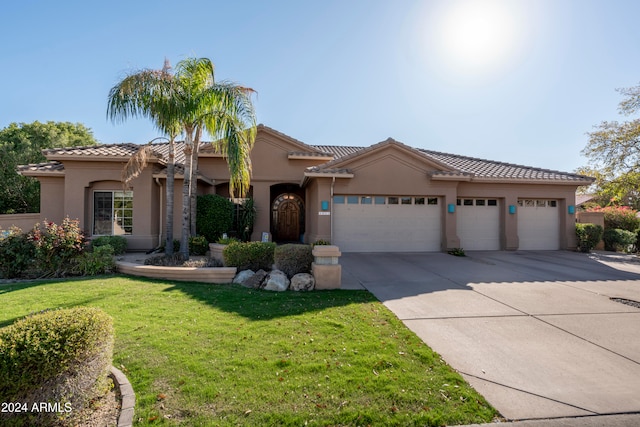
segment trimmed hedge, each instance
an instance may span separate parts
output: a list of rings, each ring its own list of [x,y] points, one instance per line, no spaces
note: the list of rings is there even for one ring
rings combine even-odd
[[[274,253],[274,260],[276,268],[282,271],[290,278],[299,273],[309,273],[311,270],[311,265],[314,260],[312,253],[312,246],[303,244],[284,244],[276,247]]]
[[[210,242],[214,242],[232,227],[233,223],[233,218],[234,204],[227,199],[219,195],[211,194],[197,197],[196,222],[196,233],[204,237]]]
[[[0,402],[23,402],[30,408],[41,402],[58,403],[62,411],[21,413],[0,413],[1,425],[67,425],[66,421],[93,399],[107,392],[107,375],[112,362],[114,331],[112,318],[100,309],[83,307],[48,311],[24,318],[0,330]]]
[[[271,269],[274,262],[274,252],[277,244],[271,242],[232,242],[225,247],[223,251],[223,255],[226,266],[233,267],[237,267],[239,271],[249,269],[256,271],[260,269],[267,270]]]
[[[636,233],[629,231],[621,229],[605,229],[603,235],[603,239],[606,251],[622,251],[626,252],[630,246],[636,243]]]
[[[122,236],[101,236],[94,238],[91,242],[91,247],[94,249],[98,247],[109,245],[113,248],[114,255],[120,255],[125,253],[127,248],[127,239]]]
[[[578,250],[585,253],[589,252],[596,247],[602,238],[603,232],[603,227],[599,225],[588,223],[576,223],[576,234],[578,242]]]

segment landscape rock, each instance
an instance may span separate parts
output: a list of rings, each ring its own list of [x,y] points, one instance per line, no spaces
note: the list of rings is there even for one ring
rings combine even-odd
[[[244,284],[245,281],[257,273],[251,270],[243,270],[239,272],[238,272],[234,279],[233,278],[233,283],[240,284]]]
[[[273,291],[282,292],[287,290],[289,286],[290,282],[285,273],[279,270],[272,270],[268,275],[263,289]]]
[[[242,286],[249,288],[258,289],[262,287],[264,281],[267,276],[267,274],[264,270],[260,269],[253,275],[242,282]]]
[[[310,291],[314,289],[315,285],[315,280],[312,274],[305,273],[298,273],[292,277],[290,285],[290,289],[293,291]]]

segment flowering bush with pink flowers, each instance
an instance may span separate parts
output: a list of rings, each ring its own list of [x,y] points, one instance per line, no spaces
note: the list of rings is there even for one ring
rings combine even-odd
[[[78,220],[72,220],[66,217],[60,225],[54,223],[46,220],[34,227],[29,234],[29,238],[33,243],[35,247],[35,260],[45,276],[62,277],[71,273],[73,266],[73,261],[82,254],[86,246],[84,235],[80,229]]]
[[[605,207],[594,207],[587,210],[591,212],[604,212],[605,229],[620,229],[635,232],[640,228],[640,219],[637,215],[637,211],[627,206],[609,206]]]

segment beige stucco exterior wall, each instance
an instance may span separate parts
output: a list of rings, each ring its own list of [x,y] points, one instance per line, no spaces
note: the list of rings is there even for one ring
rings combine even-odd
[[[79,220],[81,228],[91,234],[93,213],[93,190],[122,190],[121,173],[125,162],[93,161],[64,161],[65,169],[64,178],[40,178],[41,184],[41,217],[60,222],[66,216]],[[131,188],[134,192],[133,234],[127,237],[129,250],[146,250],[157,246],[159,227],[159,187],[152,178],[152,168],[147,168],[141,175],[132,181]]]
[[[0,215],[0,230],[8,230],[13,227],[18,227],[24,232],[31,230],[36,224],[40,222],[40,213],[27,213],[25,214],[6,214]]]
[[[63,176],[57,177],[39,177],[41,193],[40,204],[40,215],[42,220],[46,219],[57,223],[61,223],[65,216],[64,201],[65,178]]]
[[[303,151],[308,149],[285,137],[265,131],[259,131],[251,155],[252,171],[251,185],[253,189],[253,197],[257,211],[257,215],[251,240],[260,240],[263,232],[271,232],[271,187],[278,184],[289,184],[300,185],[304,177],[305,168],[323,163],[327,160],[309,159],[289,159],[289,153]],[[199,161],[199,169],[202,174],[214,180],[216,185],[230,181],[227,162],[224,158],[214,155],[204,153]],[[305,240],[309,240],[310,232],[310,227],[315,227],[315,217],[309,213],[309,203],[308,199],[305,203],[305,214],[306,223]]]

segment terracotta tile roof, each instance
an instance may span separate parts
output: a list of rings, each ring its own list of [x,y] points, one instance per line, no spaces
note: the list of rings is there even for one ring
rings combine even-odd
[[[140,145],[129,143],[123,144],[113,144],[89,146],[77,147],[70,147],[46,149],[41,152],[47,157],[70,157],[83,156],[106,157],[119,157],[128,158],[140,148]]]
[[[417,149],[432,158],[448,166],[457,171],[473,175],[475,178],[527,180],[580,181],[590,180],[592,179],[581,175],[546,169],[501,162],[482,159],[422,149]],[[433,175],[444,174],[435,171]]]
[[[313,148],[326,153],[332,154],[337,159],[354,153],[363,149],[365,147],[345,146],[318,145],[312,145]]]
[[[18,167],[18,171],[27,175],[35,173],[35,174],[44,173],[63,173],[64,169],[64,165],[62,163],[55,161],[47,162],[35,164],[19,165]]]
[[[443,166],[443,170],[437,170],[431,173],[432,176],[471,178],[475,179],[520,180],[582,182],[588,183],[592,182],[592,178],[581,175],[533,167],[476,158],[411,147],[390,138],[385,141],[368,147],[350,147],[322,145],[314,147],[322,151],[334,153],[337,157],[333,161],[307,169],[308,171],[317,173],[326,170],[333,170],[335,165],[339,165],[343,160],[356,157],[386,144],[393,144],[407,148],[435,163]]]

